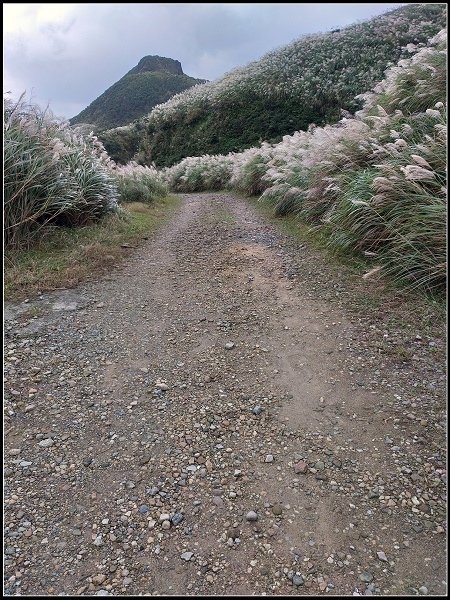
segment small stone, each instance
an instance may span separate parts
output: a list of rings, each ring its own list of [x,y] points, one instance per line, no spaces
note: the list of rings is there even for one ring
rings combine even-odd
[[[304,584],[304,580],[302,576],[300,575],[294,575],[292,579],[293,584],[298,587],[298,586],[302,586]]]
[[[252,410],[252,413],[256,415],[260,415],[263,410],[263,409],[260,405],[256,405]]]
[[[170,529],[171,523],[170,525],[170,521],[166,520],[167,521],[163,521],[162,525],[162,529],[166,530]]]
[[[367,572],[363,572],[359,575],[359,579],[364,582],[369,583],[373,580],[373,576],[371,573]]]
[[[47,439],[41,440],[38,444],[39,446],[43,448],[48,448],[54,445],[54,443],[53,439],[49,438],[45,438]]]
[[[175,513],[171,520],[172,524],[175,526],[179,524],[184,520],[184,516],[182,513],[178,512],[176,513]]]
[[[169,521],[170,519],[170,515],[168,513],[164,513],[159,516],[159,520],[160,522]]]
[[[274,460],[274,456],[270,454],[266,455],[265,459],[265,463],[272,463]]]
[[[428,593],[428,588],[424,586],[420,586],[418,590],[420,594],[425,595],[429,594]]]
[[[87,467],[92,463],[93,459],[91,457],[87,457],[82,460],[84,466]]]
[[[16,448],[9,450],[8,454],[11,456],[16,456],[20,454],[21,450],[19,448]]]
[[[149,508],[147,505],[141,505],[139,508],[139,512],[142,514],[144,514],[148,513],[150,509]]]
[[[303,461],[300,461],[294,465],[294,469],[295,473],[299,473],[303,474],[307,472],[308,468],[308,467],[307,463]]]
[[[254,522],[258,520],[258,516],[256,512],[254,511],[249,511],[246,516],[246,520],[250,522]]]
[[[272,509],[273,514],[277,516],[280,516],[282,513],[282,509],[281,505],[274,505]]]
[[[227,342],[225,345],[225,349],[229,350],[235,347],[235,344],[232,342]]]
[[[319,460],[315,463],[314,468],[318,471],[323,471],[325,469],[325,465],[323,461]]]
[[[186,561],[190,561],[193,555],[193,553],[191,552],[183,552],[180,557],[181,559]]]
[[[214,496],[213,499],[213,503],[219,508],[224,508],[224,502],[222,498],[218,496]]]
[[[155,386],[156,388],[161,390],[162,391],[166,391],[170,388],[169,387],[166,383],[161,382],[157,382]]]
[[[377,551],[377,556],[379,559],[380,560],[384,562],[388,562],[388,560],[384,552],[382,551]]]
[[[92,582],[96,585],[101,585],[106,579],[106,575],[102,574],[97,574],[99,575],[95,575],[92,579]]]

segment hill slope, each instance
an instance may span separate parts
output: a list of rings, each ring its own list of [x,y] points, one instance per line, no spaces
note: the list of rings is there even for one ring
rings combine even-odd
[[[203,80],[195,79],[184,74],[180,62],[172,59],[156,56],[146,56],[132,69],[123,77],[109,88],[69,122],[73,125],[83,123],[91,123],[105,129],[125,125],[140,117],[149,113],[154,106],[165,102],[175,95],[197,84],[206,82]]]
[[[238,69],[213,82],[200,85],[175,96],[164,104],[155,107],[150,114],[132,126],[108,132],[102,139],[114,159],[125,162],[136,154],[142,162],[154,162],[159,166],[172,165],[185,157],[206,154],[221,154],[254,146],[263,140],[274,142],[297,130],[305,130],[312,121],[317,125],[339,121],[341,108],[352,111],[359,107],[354,98],[382,79],[384,71],[389,65],[409,55],[407,44],[422,45],[446,25],[446,4],[415,4],[402,7],[371,20],[327,33],[308,36],[267,54],[260,60]]]

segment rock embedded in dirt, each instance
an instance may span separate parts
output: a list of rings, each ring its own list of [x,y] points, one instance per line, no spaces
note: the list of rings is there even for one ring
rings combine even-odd
[[[193,552],[185,552],[181,554],[180,558],[185,561],[190,561],[193,556]]]
[[[43,448],[49,448],[54,445],[54,440],[50,438],[45,438],[47,439],[41,440],[38,444],[39,446]]]
[[[294,465],[294,469],[295,473],[300,474],[304,474],[307,472],[308,468],[308,467],[307,463],[303,461],[300,461],[295,464]]]
[[[250,522],[254,522],[258,520],[258,516],[256,512],[254,511],[248,511],[246,515],[246,520]]]
[[[184,519],[184,515],[182,513],[178,512],[174,514],[171,520],[172,524],[176,526],[177,525],[181,523]]]

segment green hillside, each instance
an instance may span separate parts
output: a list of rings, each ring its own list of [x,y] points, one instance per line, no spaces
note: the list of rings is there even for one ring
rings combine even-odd
[[[140,62],[123,77],[104,92],[85,109],[70,120],[70,124],[90,123],[101,129],[107,129],[128,124],[151,111],[154,106],[166,102],[173,96],[195,85],[206,81],[193,78],[184,74],[179,61],[157,56],[146,56]]]
[[[271,142],[279,141],[283,135],[306,129],[312,123],[319,125],[339,121],[341,109],[353,111],[359,107],[354,98],[368,89],[381,79],[386,68],[409,55],[408,44],[422,45],[446,25],[446,4],[411,4],[365,22],[323,34],[306,36],[282,48],[268,53],[261,59],[227,74],[219,80],[194,87],[157,106],[136,124],[107,132],[102,138],[113,159],[125,162],[134,157],[144,163],[154,162],[158,166],[170,166],[185,157],[206,154],[222,154],[251,147],[264,140]]]

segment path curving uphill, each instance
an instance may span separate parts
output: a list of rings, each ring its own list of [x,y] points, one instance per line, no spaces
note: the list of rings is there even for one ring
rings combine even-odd
[[[314,251],[288,240],[245,201],[225,192],[185,195],[178,215],[118,271],[72,290],[59,290],[27,303],[6,306],[5,587],[6,595],[374,595],[445,594],[445,343],[439,335],[419,331],[413,323],[396,327],[383,321],[383,310],[359,312],[351,306],[352,289]]]

